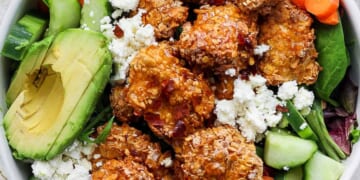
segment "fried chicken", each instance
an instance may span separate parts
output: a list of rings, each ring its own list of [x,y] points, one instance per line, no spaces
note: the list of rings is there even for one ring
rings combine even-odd
[[[262,179],[263,167],[262,160],[256,155],[255,146],[252,142],[248,142],[241,134],[238,130],[230,126],[226,125],[200,130],[193,134],[186,137],[180,151],[176,153],[175,174],[180,176],[179,179],[258,179],[258,180]]]
[[[152,173],[149,172],[145,166],[134,161],[130,158],[127,158],[123,160],[117,160],[113,159],[105,161],[105,163],[97,170],[92,173],[92,179],[95,180],[105,180],[103,179],[110,180],[151,180],[155,179]]]
[[[159,179],[167,177],[170,178],[173,176],[172,171],[172,164],[163,163],[167,160],[171,161],[171,152],[169,151],[162,153],[160,144],[156,142],[152,142],[150,136],[144,134],[140,131],[126,124],[119,126],[114,124],[112,128],[110,133],[104,142],[99,144],[96,148],[93,154],[93,159],[91,160],[93,165],[93,170],[98,171],[105,171],[103,169],[109,172],[112,172],[118,169],[119,164],[127,164],[132,163],[126,161],[130,159],[135,163],[141,164],[140,165],[134,164],[135,168],[146,169],[149,173],[146,172],[145,174],[152,174],[155,179]],[[98,127],[98,133],[102,133],[103,127]],[[107,167],[97,167],[101,164],[107,164]],[[114,161],[107,162],[110,160],[118,160]]]
[[[277,85],[290,80],[295,80],[300,84],[304,84],[308,85],[313,84],[317,80],[318,74],[321,68],[317,62],[316,63],[317,53],[314,43],[315,36],[314,31],[311,27],[312,19],[309,14],[293,5],[287,0],[286,0],[279,3],[274,10],[263,22],[260,27],[259,44],[265,44],[270,46],[270,50],[266,52],[264,57],[258,65],[258,67],[262,74],[267,80],[269,85]]]
[[[250,65],[254,64],[254,60],[252,57],[252,49],[257,43],[256,37],[258,32],[257,21],[257,15],[246,12],[242,13],[239,8],[232,4],[228,4],[223,6],[203,6],[199,9],[194,10],[198,17],[193,24],[187,23],[183,25],[183,31],[177,44],[181,57],[187,60],[190,65],[194,66],[198,66],[204,69],[209,68],[218,73],[224,73],[225,68],[221,67],[234,68],[238,71],[246,68],[250,63]]]
[[[145,9],[146,13],[142,17],[143,23],[152,25],[155,29],[155,35],[157,39],[167,39],[173,36],[175,31],[178,26],[182,25],[186,21],[188,14],[188,7],[182,6],[182,2],[178,0],[140,0],[138,8]]]
[[[133,109],[126,101],[126,96],[128,89],[123,86],[117,86],[119,85],[115,86],[111,89],[110,99],[110,103],[113,110],[113,113],[116,118],[122,122],[132,122],[136,120],[136,116],[134,116]]]
[[[172,55],[173,51],[171,47],[166,44],[162,43],[159,45],[149,47],[141,50],[137,56],[133,60],[130,65],[129,76],[129,88],[126,99],[134,109],[134,113],[138,116],[143,116],[150,128],[158,137],[166,139],[181,138],[191,133],[204,126],[204,120],[209,118],[214,106],[214,95],[208,84],[201,75],[196,75],[192,73],[187,69],[181,66],[179,59]]]

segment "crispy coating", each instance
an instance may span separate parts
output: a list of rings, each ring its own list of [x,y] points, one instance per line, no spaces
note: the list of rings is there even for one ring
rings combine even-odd
[[[155,142],[152,142],[149,136],[134,128],[126,124],[119,126],[114,124],[105,142],[99,144],[93,154],[93,158],[97,153],[100,157],[92,159],[93,170],[97,171],[97,170],[102,167],[98,167],[99,162],[105,165],[108,160],[117,160],[121,161],[130,158],[134,162],[138,163],[144,166],[156,179],[160,179],[166,177],[172,177],[172,164],[164,165],[163,162],[165,159],[170,158],[171,160],[171,153],[172,152],[168,151],[162,154],[160,144]],[[113,168],[111,163],[104,169],[109,169],[109,172],[113,170],[119,168],[116,166],[120,163],[116,161]],[[98,127],[98,134],[103,130],[103,127]]]
[[[256,155],[254,142],[247,142],[246,140],[237,129],[227,125],[225,126],[220,126],[201,130],[185,138],[185,140],[182,146],[181,152],[176,155],[177,160],[175,164],[176,168],[176,174],[180,176],[180,179],[258,179],[262,179],[263,169],[263,164],[261,159]]]
[[[196,75],[192,73],[186,68],[182,67],[178,59],[172,55],[173,51],[167,44],[162,44],[155,46],[151,46],[141,50],[137,56],[133,60],[130,65],[129,76],[129,89],[127,95],[127,100],[134,109],[135,114],[140,116],[143,115],[145,120],[153,132],[159,137],[166,139],[181,138],[204,126],[204,119],[209,118],[214,106],[214,95],[208,84],[201,75]]]
[[[136,120],[136,116],[134,116],[133,111],[134,111],[132,107],[127,103],[125,99],[126,97],[127,91],[128,89],[123,86],[114,86],[111,90],[110,99],[110,103],[113,110],[113,113],[116,118],[122,122],[128,122]]]
[[[183,31],[177,44],[178,46],[181,57],[187,60],[189,64],[199,66],[202,68],[209,68],[215,71],[220,70],[226,69],[220,67],[224,66],[230,68],[234,68],[238,71],[246,68],[250,63],[250,65],[254,64],[254,60],[252,57],[252,49],[256,44],[256,38],[258,31],[256,22],[257,20],[257,14],[243,13],[234,4],[228,4],[223,6],[203,6],[199,9],[194,10],[198,17],[193,24],[189,23],[184,24]]]
[[[95,180],[105,180],[103,179],[110,180],[151,180],[155,179],[152,173],[149,172],[145,166],[134,161],[130,158],[127,158],[123,160],[117,160],[113,159],[105,161],[104,165],[102,166],[97,170],[92,173],[92,179]]]
[[[313,84],[317,80],[318,74],[321,68],[317,62],[315,61],[317,57],[317,52],[314,45],[314,38],[315,40],[314,30],[311,28],[312,20],[311,16],[303,10],[299,9],[294,5],[292,5],[289,1],[285,0],[278,4],[272,13],[265,20],[260,27],[259,44],[266,44],[270,46],[270,50],[266,52],[264,57],[258,65],[258,67],[262,74],[268,81],[269,85],[277,85],[290,80],[295,80],[300,84],[304,84],[308,85]]]
[[[138,8],[145,9],[146,13],[142,17],[143,22],[146,24],[151,24],[155,29],[155,35],[157,39],[165,39],[173,37],[175,31],[178,26],[182,25],[186,21],[188,14],[188,7],[182,6],[182,2],[177,0],[140,0]]]

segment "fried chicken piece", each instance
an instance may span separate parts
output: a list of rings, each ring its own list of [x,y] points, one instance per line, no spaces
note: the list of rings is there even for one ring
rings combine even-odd
[[[255,146],[253,142],[248,142],[241,134],[238,130],[230,126],[226,125],[200,130],[193,134],[186,137],[181,149],[176,155],[175,170],[175,174],[180,175],[179,179],[258,179],[262,179],[263,169],[263,164],[261,159],[256,154]]]
[[[190,22],[183,25],[183,31],[177,44],[181,57],[187,60],[189,64],[199,66],[202,68],[209,68],[215,71],[224,70],[223,66],[230,68],[234,68],[238,71],[246,68],[250,63],[250,65],[254,64],[254,60],[252,57],[252,49],[257,43],[256,37],[258,32],[257,23],[257,15],[244,12],[241,12],[239,8],[232,4],[228,4],[223,6],[203,6],[195,11],[197,18],[192,26]]]
[[[116,160],[123,161],[124,159],[131,158],[131,161],[138,163],[146,167],[149,172],[152,173],[155,179],[159,179],[167,177],[170,178],[173,176],[172,169],[172,163],[164,163],[167,161],[171,162],[171,152],[169,151],[162,153],[160,144],[156,142],[152,142],[150,136],[144,134],[140,131],[124,123],[123,125],[119,126],[115,124],[112,126],[111,131],[107,138],[105,142],[99,144],[96,148],[93,154],[93,158],[91,161],[93,165],[93,170],[97,171],[99,170],[98,163],[103,164],[110,160]],[[101,133],[104,127],[99,127],[97,131]],[[113,171],[114,169],[107,167],[105,168],[109,168],[109,171]],[[119,164],[117,161],[115,164]]]
[[[110,103],[113,110],[113,113],[116,118],[122,122],[130,122],[136,120],[136,116],[134,116],[133,112],[134,110],[133,109],[125,100],[128,89],[123,86],[114,86],[111,90],[110,99]]]
[[[264,57],[258,65],[258,67],[262,74],[267,80],[269,85],[277,85],[290,80],[295,80],[300,84],[304,84],[308,85],[313,84],[317,80],[318,74],[321,68],[316,61],[317,56],[317,52],[315,48],[314,41],[315,38],[314,29],[310,27],[313,21],[310,15],[306,12],[298,8],[287,0],[285,0],[278,4],[272,13],[268,16],[260,27],[259,44],[265,44],[270,46],[270,50],[266,52]]]
[[[159,45],[149,47],[141,50],[137,56],[133,60],[130,65],[129,76],[129,89],[127,95],[127,100],[134,109],[135,114],[139,116],[143,115],[150,128],[157,136],[168,140],[174,138],[181,138],[191,133],[204,126],[204,119],[209,118],[214,106],[214,95],[208,84],[201,75],[196,75],[192,73],[187,69],[181,66],[179,59],[173,56],[173,49],[166,44],[162,43]]]
[[[116,160],[114,159],[108,160],[97,170],[93,172],[92,173],[92,179],[95,180],[105,180],[103,179],[110,180],[151,180],[155,179],[153,174],[148,171],[146,166],[143,165],[131,160],[131,158],[127,158],[123,160]]]
[[[142,20],[144,24],[148,24],[152,25],[155,29],[155,35],[157,39],[167,39],[173,36],[175,31],[177,27],[185,23],[188,15],[188,7],[182,6],[182,2],[178,0],[140,0],[138,8],[145,9],[146,13],[142,16]]]

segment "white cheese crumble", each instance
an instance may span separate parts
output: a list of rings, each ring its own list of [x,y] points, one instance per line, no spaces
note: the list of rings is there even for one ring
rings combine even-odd
[[[277,92],[278,97],[282,99],[283,100],[288,100],[293,98],[298,91],[298,87],[296,81],[290,81],[283,83],[278,89],[278,94]]]
[[[276,111],[276,106],[283,103],[277,99],[273,92],[267,88],[266,84],[266,79],[259,75],[249,75],[249,81],[243,80],[239,78],[234,81],[234,92],[232,100],[216,100],[216,106],[214,111],[217,116],[216,125],[223,124],[228,124],[235,127],[238,127],[244,137],[249,141],[254,141],[258,135],[264,133],[267,129],[267,127],[273,127],[277,125],[280,121],[282,117],[282,113]]]
[[[296,94],[294,99],[293,100],[295,107],[299,110],[301,110],[312,105],[315,97],[314,96],[313,92],[308,90],[303,87],[302,86]]]
[[[231,69],[227,69],[225,72],[225,75],[227,75],[231,77],[234,77],[236,74],[236,70],[233,68],[229,68]]]
[[[270,50],[270,46],[263,44],[255,46],[254,50],[254,54],[259,56],[263,56],[264,53]]]
[[[160,162],[160,166],[161,165],[165,167],[168,168],[172,166],[173,162],[171,158],[172,157],[168,157],[166,158]]]
[[[96,146],[92,144],[83,145],[80,141],[75,141],[71,146],[66,149],[63,153],[48,161],[34,161],[32,165],[31,164],[32,171],[35,177],[42,180],[61,179],[69,179],[84,180],[88,180],[92,178],[90,173],[91,169],[91,163],[88,159]]]
[[[131,10],[135,10],[137,8],[139,1],[140,0],[109,0],[112,6],[115,8],[121,9],[127,12]]]
[[[301,130],[303,130],[309,125],[305,122],[301,124],[299,128]]]
[[[282,100],[291,100],[294,104],[295,108],[301,112],[301,114],[306,115],[310,112],[310,108],[312,105],[315,97],[313,92],[308,90],[303,87],[299,88],[297,83],[295,82],[297,81],[288,81],[279,86],[277,96]]]
[[[134,57],[140,49],[156,43],[154,35],[154,28],[150,25],[144,25],[142,22],[141,17],[145,10],[139,10],[138,14],[130,18],[122,18],[118,21],[114,21],[112,25],[110,17],[106,17],[101,20],[101,30],[103,34],[112,39],[109,48],[113,56],[114,70],[113,75],[111,78],[111,83],[124,83],[126,79],[130,63]],[[119,26],[124,33],[123,37],[116,37],[113,31],[115,26]]]

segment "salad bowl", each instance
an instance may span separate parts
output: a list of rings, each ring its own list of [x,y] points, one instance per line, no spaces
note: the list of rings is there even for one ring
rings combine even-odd
[[[346,42],[353,42],[352,46],[349,46],[349,51],[351,58],[350,79],[358,86],[360,83],[360,26],[359,19],[360,15],[359,6],[354,0],[342,0],[341,4],[346,14],[343,19],[343,24]],[[6,179],[15,180],[28,179],[31,173],[29,165],[21,161],[15,160],[12,155],[12,151],[8,144],[3,127],[4,126],[0,126],[0,179]],[[5,11],[2,19],[0,22],[0,50],[3,47],[5,40],[10,28],[20,17],[24,15],[25,11],[30,8],[35,4],[36,0],[9,0],[9,6]],[[341,178],[343,180],[354,180],[360,178],[360,143],[355,143],[352,148],[353,148],[351,155],[342,163],[345,165],[345,170]],[[7,106],[5,100],[6,91],[9,85],[11,73],[9,66],[9,60],[1,56],[0,57],[0,123],[2,123],[2,118],[5,114],[7,110]],[[357,99],[356,113],[359,117],[360,113],[360,95]],[[357,122],[360,124],[359,118]]]

